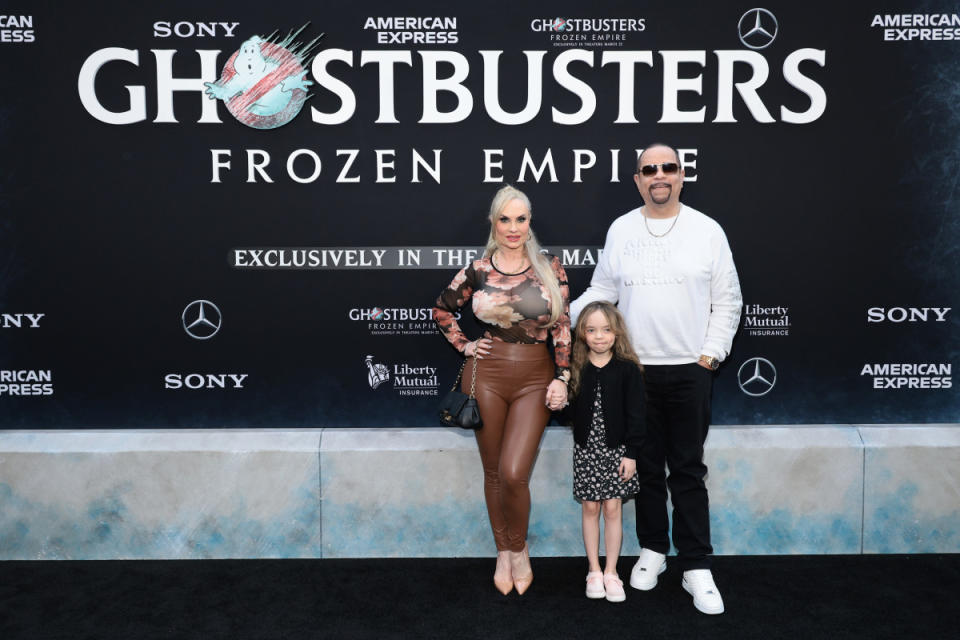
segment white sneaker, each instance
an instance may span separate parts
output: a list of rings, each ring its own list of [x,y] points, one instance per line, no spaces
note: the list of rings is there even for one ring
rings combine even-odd
[[[604,583],[604,577],[602,572],[596,571],[598,572],[589,572],[586,577],[586,587],[585,594],[587,598],[594,599],[602,599],[606,597],[606,593]]]
[[[659,574],[663,573],[666,569],[666,558],[665,554],[658,553],[644,547],[640,553],[639,558],[631,571],[630,586],[638,590],[647,591],[653,589],[657,584]]]
[[[622,602],[626,599],[622,580],[615,574],[603,574],[603,581],[606,600],[610,602]]]
[[[687,570],[683,574],[682,587],[693,596],[695,608],[703,613],[712,615],[724,613],[724,606],[722,598],[714,582],[711,571],[708,569]]]

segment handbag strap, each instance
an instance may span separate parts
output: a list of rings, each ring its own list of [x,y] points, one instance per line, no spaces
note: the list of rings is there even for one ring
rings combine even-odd
[[[452,386],[451,391],[455,391],[460,383],[462,378],[462,374],[466,363],[466,359],[464,359],[463,363],[462,363],[455,380]]]
[[[475,386],[477,374],[477,360],[476,356],[473,356],[473,361],[471,387],[469,396],[472,398],[475,397]],[[464,359],[454,383],[450,391],[455,391],[460,383],[462,378],[462,376],[466,363],[466,359]]]
[[[473,359],[473,364],[471,384],[470,395],[471,399],[475,397],[475,385],[477,377],[478,358],[474,354]]]

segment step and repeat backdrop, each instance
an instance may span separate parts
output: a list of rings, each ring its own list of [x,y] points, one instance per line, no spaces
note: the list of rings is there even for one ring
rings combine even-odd
[[[461,359],[434,328],[430,309],[440,290],[478,254],[487,237],[487,208],[496,189],[509,182],[527,192],[533,203],[533,225],[542,242],[567,267],[573,296],[586,288],[611,220],[642,203],[631,178],[639,150],[657,140],[677,146],[687,171],[683,201],[716,219],[728,233],[746,302],[732,353],[717,374],[715,424],[956,422],[960,401],[951,370],[958,356],[958,241],[960,237],[960,7],[950,3],[922,2],[877,6],[823,2],[748,4],[591,3],[191,2],[82,4],[0,2],[0,145],[0,428],[432,426],[439,397],[451,384]],[[477,329],[467,310],[460,321],[474,335]]]

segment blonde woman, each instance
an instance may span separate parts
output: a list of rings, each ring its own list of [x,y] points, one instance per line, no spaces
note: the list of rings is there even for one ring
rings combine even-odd
[[[485,499],[498,553],[494,583],[505,596],[514,588],[522,595],[530,585],[533,577],[526,538],[530,510],[529,475],[551,410],[561,409],[567,402],[567,383],[570,377],[570,328],[567,278],[558,258],[543,254],[530,226],[532,205],[525,194],[510,185],[499,189],[490,207],[490,232],[484,256],[459,272],[435,303],[434,317],[442,333],[459,352],[478,361],[476,395],[484,427],[475,432],[484,472]],[[475,317],[485,330],[482,337],[471,342],[463,333],[453,316],[470,299]],[[463,389],[470,390],[472,366],[464,367]],[[552,359],[545,343],[552,338],[554,353]]]

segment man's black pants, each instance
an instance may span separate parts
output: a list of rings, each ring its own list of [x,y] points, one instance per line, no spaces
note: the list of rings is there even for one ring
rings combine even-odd
[[[646,439],[638,461],[640,489],[636,499],[636,530],[640,546],[664,554],[669,552],[669,525],[666,502],[668,485],[673,505],[673,541],[682,570],[709,568],[711,554],[708,494],[704,480],[708,469],[703,462],[703,446],[711,419],[711,399],[713,372],[695,363],[677,365],[644,365],[647,399]],[[664,470],[664,463],[670,471],[668,477]]]

